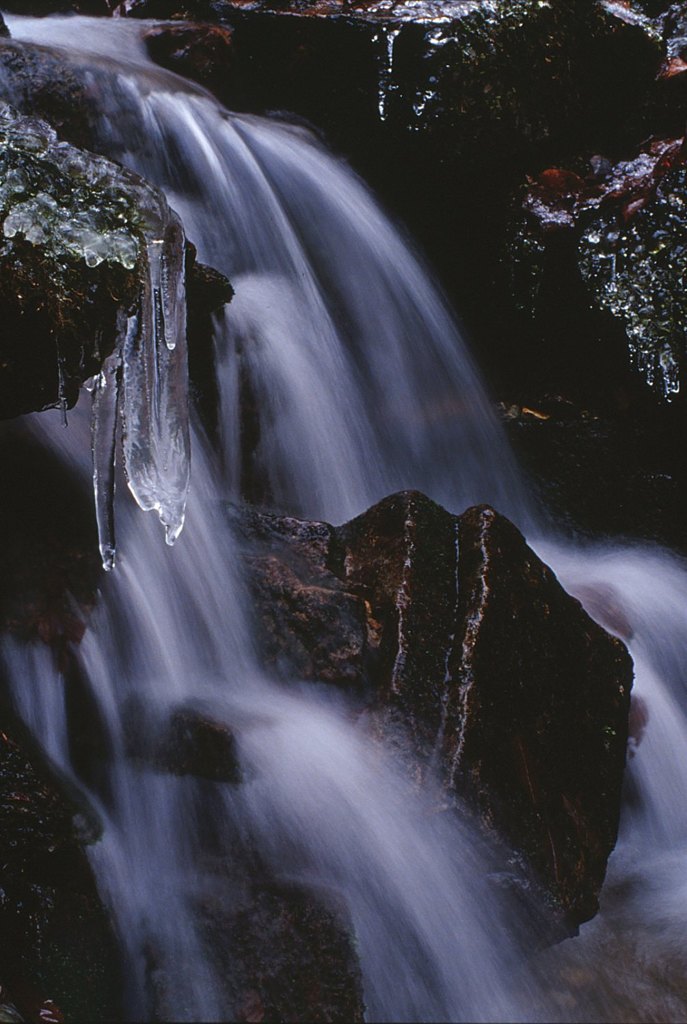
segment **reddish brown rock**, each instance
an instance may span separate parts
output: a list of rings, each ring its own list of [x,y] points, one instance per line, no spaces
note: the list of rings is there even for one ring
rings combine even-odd
[[[257,604],[266,661],[280,671],[353,688],[391,729],[401,721],[411,737],[419,770],[438,754],[447,787],[469,798],[487,829],[522,853],[550,896],[555,916],[572,928],[594,914],[607,860],[616,840],[627,738],[632,666],[624,645],[591,620],[577,600],[568,595],[510,522],[488,507],[472,509],[457,518],[417,492],[406,492],[389,497],[341,528],[252,512],[236,513],[244,539],[244,559]],[[622,609],[614,609],[614,621],[624,621]]]
[[[583,213],[600,209],[607,211],[619,210],[626,222],[648,203],[668,172],[687,163],[687,150],[684,137],[676,138],[651,138],[634,159],[613,164],[602,156],[592,156],[589,173],[584,177],[571,171],[559,168],[547,168],[529,183],[523,205],[528,216],[546,233],[574,227]]]
[[[369,631],[365,603],[333,570],[330,563],[333,529],[326,523],[311,523],[243,508],[234,510],[233,518],[243,542],[243,554],[256,609],[262,650],[266,665],[278,673],[360,689],[365,682],[364,661],[368,647]]]
[[[523,849],[540,878],[545,879],[569,922],[578,923],[594,915],[608,857],[616,840],[628,729],[632,665],[624,645],[591,620],[579,603],[564,592],[552,571],[539,560],[513,525],[488,507],[471,509],[459,518],[459,614],[450,671],[455,683],[446,728],[445,752],[454,785],[468,787],[486,822]]]
[[[199,83],[220,95],[225,93],[230,73],[233,54],[231,29],[220,25],[200,24],[189,22],[156,26],[144,32],[144,40],[149,54],[155,62],[172,71]]]

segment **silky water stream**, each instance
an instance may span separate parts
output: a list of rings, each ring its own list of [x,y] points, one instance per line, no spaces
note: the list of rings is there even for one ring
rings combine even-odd
[[[99,115],[97,146],[163,188],[203,260],[227,274],[237,294],[216,329],[222,451],[213,453],[192,416],[193,468],[186,527],[173,549],[164,544],[157,522],[138,511],[122,483],[117,490],[117,559],[75,657],[106,731],[108,777],[87,783],[71,764],[64,681],[45,648],[5,641],[2,654],[19,712],[53,761],[85,792],[104,822],[103,838],[89,850],[100,889],[117,923],[127,976],[127,1011],[132,1018],[232,1019],[224,978],[233,951],[209,945],[199,906],[232,904],[231,860],[240,834],[276,875],[337,897],[355,934],[369,1020],[453,1020],[566,1019],[566,995],[550,979],[557,967],[524,970],[528,930],[487,880],[491,854],[459,816],[433,813],[433,792],[416,792],[378,742],[366,733],[345,701],[298,682],[277,685],[257,671],[249,612],[220,499],[237,496],[249,470],[278,510],[340,523],[394,490],[415,486],[455,511],[486,500],[518,522],[570,591],[583,599],[610,586],[631,627],[637,691],[648,707],[647,735],[628,766],[632,792],[609,873],[609,892],[602,915],[567,945],[589,971],[620,930],[633,937],[635,961],[681,956],[687,893],[682,874],[687,836],[687,737],[682,669],[687,657],[687,573],[670,554],[638,549],[572,550],[541,536],[516,470],[451,316],[420,263],[356,176],[301,126],[228,113],[203,91],[150,64],[140,41],[140,22],[11,18],[13,38],[57,48],[87,78]],[[246,780],[240,787],[163,774],[128,756],[132,715],[152,746],[177,709],[192,706],[232,728]],[[89,412],[85,394],[63,430],[57,412],[31,417],[25,426],[77,474],[91,475]],[[643,995],[635,972],[621,984],[599,983],[585,1013],[618,1020],[614,1000]],[[247,381],[259,421],[259,442],[250,467],[242,464],[237,410]]]

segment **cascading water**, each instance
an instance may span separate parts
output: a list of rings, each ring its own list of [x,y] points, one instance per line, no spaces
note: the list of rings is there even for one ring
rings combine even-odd
[[[75,657],[97,703],[110,748],[108,777],[88,790],[106,826],[91,854],[100,886],[117,919],[130,980],[129,1011],[136,1018],[167,1011],[178,1019],[226,1019],[231,1013],[217,951],[209,948],[198,907],[208,895],[231,899],[226,863],[232,835],[246,829],[273,870],[343,897],[357,938],[370,1019],[485,1020],[527,1018],[539,998],[543,1015],[565,1017],[533,981],[526,1010],[508,994],[518,959],[517,924],[483,884],[488,855],[465,826],[443,815],[430,825],[429,794],[415,796],[385,756],[330,698],[305,687],[278,688],[257,673],[231,535],[216,503],[252,476],[277,508],[341,522],[392,490],[416,486],[455,510],[487,500],[536,533],[520,482],[449,314],[427,275],[360,182],[301,127],[227,113],[200,90],[149,64],[139,40],[140,25],[79,19],[9,20],[13,38],[63,48],[65,59],[83,67],[100,113],[98,146],[163,188],[203,258],[230,276],[237,295],[216,331],[225,482],[197,429],[193,437],[193,481],[186,534],[172,552],[159,543],[148,520],[118,497],[120,567],[103,585],[102,599]],[[672,887],[685,829],[674,810],[687,734],[679,704],[680,660],[687,651],[686,576],[668,555],[571,552],[540,539],[540,551],[595,614],[593,595],[611,583],[632,629],[638,689],[647,702],[651,722],[629,772],[637,792],[610,875],[621,880],[661,860]],[[231,725],[249,780],[237,788],[155,773],[127,757],[129,719],[133,702],[152,742],[177,707],[209,707],[213,720]],[[83,788],[70,763],[64,683],[42,649],[5,643],[4,653],[19,710],[49,754]],[[45,413],[29,426],[79,472],[87,472],[88,429],[82,409],[75,410],[68,431],[56,431]],[[237,414],[241,389],[249,391],[259,418],[258,440],[248,459],[240,447]],[[207,850],[204,818],[211,800],[217,834]],[[664,899],[653,918],[680,925]],[[644,899],[634,920],[651,915]]]

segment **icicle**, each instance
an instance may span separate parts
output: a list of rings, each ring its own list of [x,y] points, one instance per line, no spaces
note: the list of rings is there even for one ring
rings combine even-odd
[[[161,290],[165,340],[168,349],[173,350],[181,340],[185,339],[186,327],[185,266],[185,240],[181,223],[172,212],[163,241],[161,253]]]
[[[166,222],[147,239],[147,271],[141,283],[139,316],[130,318],[123,353],[123,371],[124,464],[130,490],[143,510],[155,509],[166,529],[167,544],[173,544],[183,528],[189,480],[189,451],[188,376],[185,337],[186,319],[184,284],[183,230],[175,215],[166,210]]]
[[[119,394],[119,378],[121,363],[120,353],[127,327],[127,316],[121,311],[118,318],[118,333],[120,341],[114,353],[106,359],[99,375],[95,378],[92,393],[93,399],[92,434],[93,482],[100,553],[104,569],[109,572],[114,566],[115,556],[114,500],[115,487],[116,441]]]
[[[68,406],[66,394],[66,383],[64,367],[64,358],[58,348],[57,357],[58,387],[58,397],[59,407],[62,413],[63,425],[66,429],[68,425],[68,419],[67,412]]]

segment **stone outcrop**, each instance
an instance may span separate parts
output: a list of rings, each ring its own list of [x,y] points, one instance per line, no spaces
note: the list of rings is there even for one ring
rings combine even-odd
[[[387,709],[408,728],[421,765],[438,752],[446,787],[469,798],[486,827],[521,851],[550,894],[558,913],[573,927],[594,914],[606,864],[616,839],[633,667],[623,645],[590,619],[576,600],[564,593],[552,572],[531,552],[518,529],[487,506],[455,517],[418,493],[409,492],[389,497],[358,518],[338,528],[259,513],[237,513],[267,663],[273,670],[343,686],[358,694],[362,706]]]

